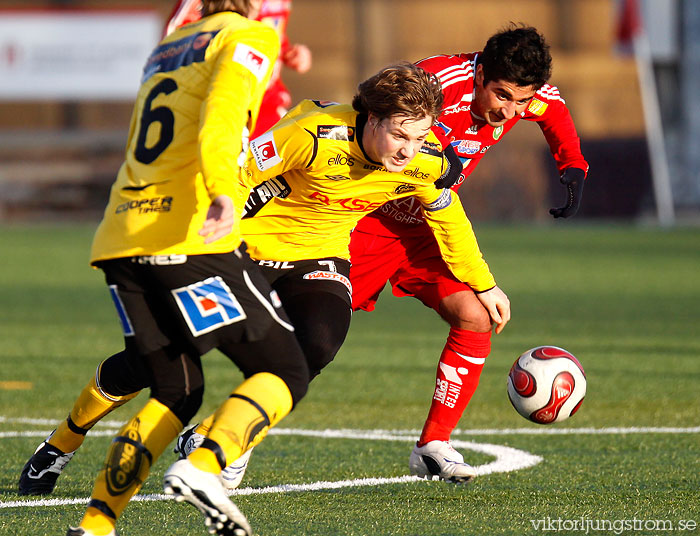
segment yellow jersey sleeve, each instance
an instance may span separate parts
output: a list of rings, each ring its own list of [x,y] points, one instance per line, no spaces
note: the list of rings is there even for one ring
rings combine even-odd
[[[239,168],[246,156],[249,114],[252,118],[250,128],[252,132],[262,96],[271,72],[272,65],[279,52],[279,41],[274,31],[267,28],[255,28],[255,32],[248,32],[237,40],[229,42],[217,56],[208,90],[202,108],[199,134],[200,162],[204,182],[211,199],[223,194],[235,197],[242,195],[237,189],[235,177],[239,177]],[[246,129],[237,128],[236,125],[244,125]]]
[[[455,276],[478,292],[489,290],[494,287],[496,283],[481,252],[471,224],[465,213],[458,195],[450,189],[443,189],[437,195],[433,194],[434,200],[423,204],[422,208],[424,216],[436,239],[443,259]]]

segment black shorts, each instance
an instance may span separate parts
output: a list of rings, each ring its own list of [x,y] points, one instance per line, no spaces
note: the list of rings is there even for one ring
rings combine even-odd
[[[350,269],[350,261],[335,257],[330,258],[281,262],[283,261],[253,260],[258,266],[272,288],[276,291],[283,301],[301,294],[321,292],[337,295],[350,305],[352,300],[352,288],[349,277]]]
[[[97,266],[103,270],[123,328],[126,347],[142,355],[173,344],[188,351],[201,355],[212,349],[233,344],[259,341],[264,338],[273,324],[282,325],[294,338],[292,326],[278,299],[261,273],[246,254],[238,251],[229,253],[187,256],[181,255],[124,258],[98,262]]]

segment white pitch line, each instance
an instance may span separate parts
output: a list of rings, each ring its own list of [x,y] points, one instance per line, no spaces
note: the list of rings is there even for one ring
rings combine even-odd
[[[452,440],[453,446],[472,450],[496,457],[495,461],[475,467],[477,474],[481,476],[502,472],[510,472],[531,467],[541,462],[543,458],[518,449],[499,445]],[[286,484],[262,488],[247,488],[232,490],[228,495],[245,495],[316,491],[354,487],[375,486],[400,483],[417,482],[421,480],[413,475],[387,478],[366,478],[331,482],[322,481],[305,484]],[[295,435],[310,436],[328,439],[358,439],[378,441],[415,441],[415,437],[381,433],[369,430],[331,430],[321,431],[282,429],[276,431],[281,435]],[[83,504],[87,504],[88,498],[75,499],[58,499],[0,502],[0,508],[20,508]],[[162,494],[152,494],[150,495],[138,495],[132,500],[143,501],[152,501],[172,498]]]
[[[494,429],[457,429],[453,431],[453,435],[463,435],[467,436],[482,435],[573,435],[578,434],[595,435],[616,434],[659,433],[681,434],[686,433],[700,433],[700,426],[688,427],[652,427],[648,426],[618,427],[594,427],[568,428],[552,426],[541,426],[537,427]],[[356,438],[361,439],[370,438],[377,435],[420,436],[421,429],[389,430],[376,429],[372,430],[344,429],[306,430],[298,429],[273,428],[269,433],[283,435],[300,435],[325,437],[344,436],[348,434],[356,434]],[[27,424],[41,426],[55,426],[62,420],[4,417],[0,416],[0,423],[6,423]],[[96,427],[115,429],[107,432],[90,431],[90,436],[107,435],[121,428],[124,422],[111,420],[97,422]],[[51,432],[31,431],[20,432],[0,432],[0,438],[7,437],[16,437],[20,434],[25,437],[38,437]]]

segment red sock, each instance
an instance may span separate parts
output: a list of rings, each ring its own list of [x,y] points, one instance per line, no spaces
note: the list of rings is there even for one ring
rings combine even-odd
[[[490,352],[491,342],[491,332],[481,333],[452,327],[438,364],[436,387],[428,416],[418,443],[419,447],[433,440],[448,441],[452,433],[477,387],[485,359]]]

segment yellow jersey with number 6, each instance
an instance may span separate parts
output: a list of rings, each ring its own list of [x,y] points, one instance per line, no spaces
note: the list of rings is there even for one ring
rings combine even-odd
[[[147,60],[131,121],[124,162],[112,187],[108,205],[93,242],[90,262],[139,255],[223,253],[234,250],[241,242],[238,221],[232,233],[210,244],[198,235],[212,200],[222,194],[229,195],[237,205],[248,196],[237,179],[248,143],[248,134],[254,128],[261,100],[279,52],[279,39],[274,30],[265,25],[232,12],[221,12],[182,27],[162,40]]]

